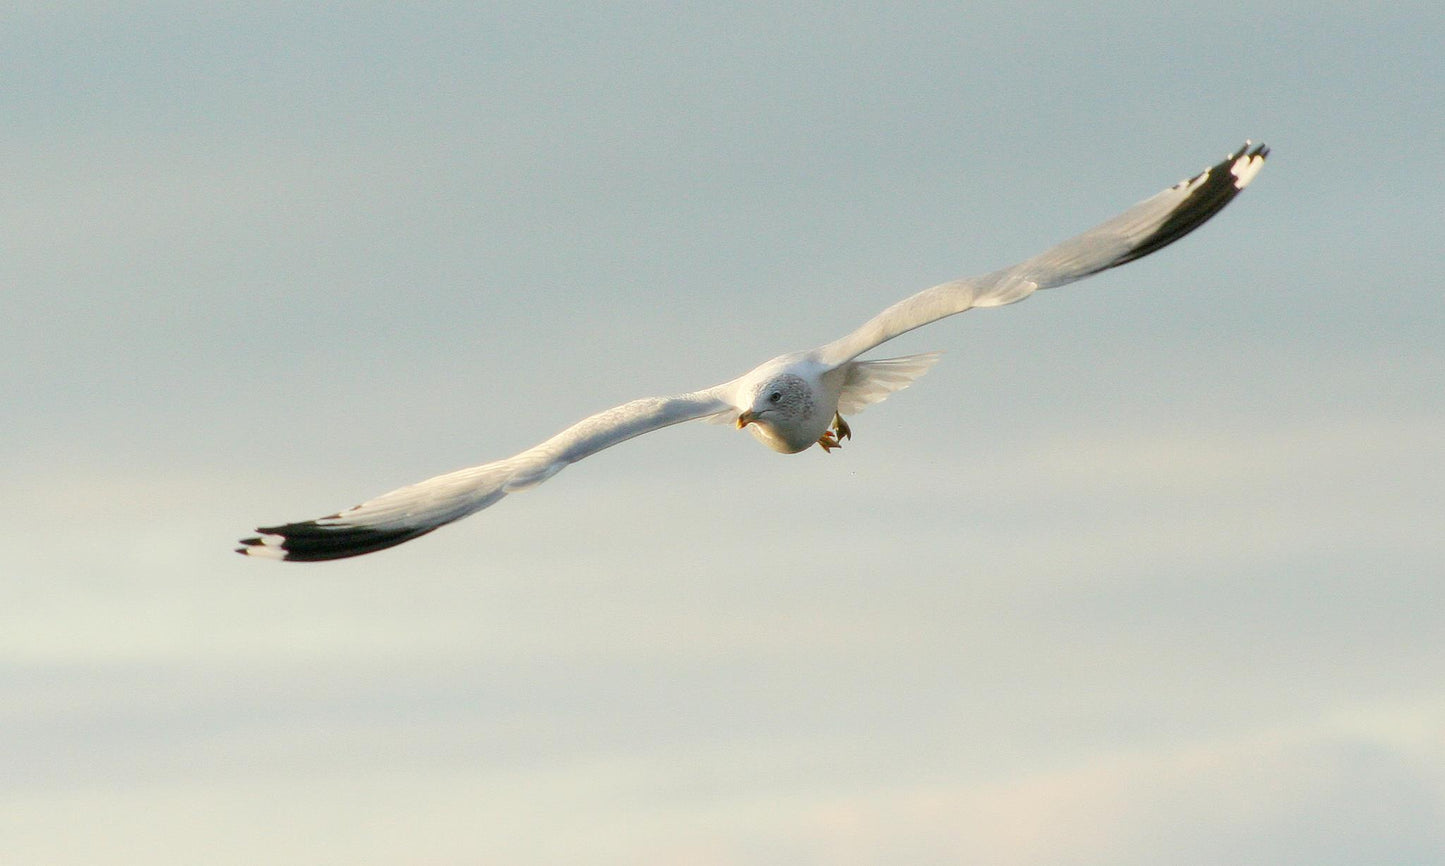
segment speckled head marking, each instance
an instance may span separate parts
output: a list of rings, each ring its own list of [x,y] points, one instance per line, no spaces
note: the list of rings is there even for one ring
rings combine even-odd
[[[794,419],[806,417],[812,414],[814,407],[814,397],[812,390],[804,379],[796,374],[786,373],[777,376],[760,385],[754,396],[754,412],[761,416],[783,419]]]

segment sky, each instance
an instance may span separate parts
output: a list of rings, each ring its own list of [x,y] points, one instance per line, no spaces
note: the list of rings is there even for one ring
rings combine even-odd
[[[1164,2],[1077,4],[7,4],[0,18],[0,428],[0,859],[8,863],[535,864],[1414,864],[1445,858],[1445,306],[1440,289],[1445,15],[1436,4]],[[481,514],[396,549],[334,564],[280,564],[234,556],[234,541],[258,525],[316,517],[433,474],[514,454],[603,407],[727,381],[771,356],[833,340],[906,293],[1019,261],[1214,163],[1248,138],[1269,142],[1270,162],[1246,192],[1199,232],[1147,259],[1004,309],[974,311],[899,338],[872,357],[943,349],[944,360],[912,388],[853,418],[847,448],[781,457],[725,426],[682,424],[604,452]]]

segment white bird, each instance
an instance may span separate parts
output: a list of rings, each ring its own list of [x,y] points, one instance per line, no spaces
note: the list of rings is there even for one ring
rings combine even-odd
[[[781,355],[728,382],[687,394],[639,399],[587,417],[540,444],[512,457],[442,475],[386,493],[342,512],[313,520],[259,528],[259,535],[242,539],[238,553],[297,561],[331,560],[368,553],[403,543],[537,485],[569,465],[606,448],[645,433],[685,421],[705,418],[748,428],[763,444],[780,453],[798,453],[816,444],[829,452],[852,434],[842,415],[854,413],[911,384],[940,358],[939,352],[887,359],[857,360],[860,355],[903,333],[974,307],[994,307],[1017,302],[1038,290],[1063,285],[1150,254],[1192,232],[1230,202],[1259,173],[1269,150],[1248,142],[1214,166],[1139,203],[1115,217],[1024,262],[980,276],[942,283],[892,305],[848,335],[812,350]]]

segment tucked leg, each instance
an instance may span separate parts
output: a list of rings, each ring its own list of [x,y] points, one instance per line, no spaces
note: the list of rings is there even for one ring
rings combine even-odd
[[[851,429],[841,415],[835,412],[835,417],[830,428],[824,432],[817,442],[829,454],[833,449],[842,447],[841,439],[851,439]]]

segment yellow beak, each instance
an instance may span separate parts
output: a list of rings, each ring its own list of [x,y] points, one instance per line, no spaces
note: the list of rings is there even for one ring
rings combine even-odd
[[[752,410],[747,410],[739,414],[737,421],[737,428],[741,429],[756,420],[757,416]]]

